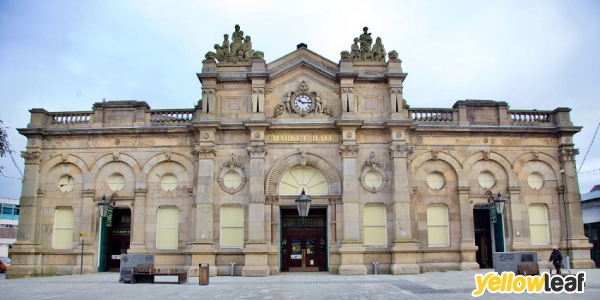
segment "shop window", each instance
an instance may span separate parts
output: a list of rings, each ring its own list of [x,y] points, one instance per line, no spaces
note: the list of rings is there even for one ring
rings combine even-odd
[[[239,206],[223,206],[221,213],[221,224],[220,243],[221,247],[239,248],[243,248],[244,244],[244,211],[243,207]]]
[[[364,246],[387,246],[386,227],[386,214],[385,207],[380,204],[376,205],[365,205],[363,212],[363,226]]]
[[[428,244],[430,247],[449,246],[448,218],[447,209],[445,206],[429,206],[427,209],[427,220],[428,240]]]
[[[178,244],[179,210],[175,207],[160,207],[157,213],[157,230],[156,249],[178,249]]]
[[[74,213],[73,209],[69,207],[70,208],[57,208],[55,212],[53,249],[71,249],[73,246],[73,239],[74,217]]]

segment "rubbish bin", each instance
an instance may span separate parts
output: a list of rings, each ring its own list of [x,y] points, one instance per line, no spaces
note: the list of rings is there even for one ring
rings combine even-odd
[[[206,264],[199,264],[199,285],[208,285],[209,283],[209,265],[208,263]]]

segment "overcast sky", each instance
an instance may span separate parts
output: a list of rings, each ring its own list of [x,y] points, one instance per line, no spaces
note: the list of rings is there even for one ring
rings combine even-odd
[[[339,61],[341,50],[349,50],[353,40],[367,25],[374,36],[381,37],[387,51],[396,50],[403,61],[403,70],[408,73],[403,92],[412,108],[451,107],[457,100],[480,99],[506,101],[512,109],[552,110],[558,107],[570,107],[573,124],[584,127],[573,139],[580,153],[577,157],[577,168],[581,165],[600,120],[600,1],[489,1],[231,1],[80,1],[49,1],[0,0],[0,117],[10,129],[10,141],[17,154],[24,150],[26,139],[15,131],[28,125],[30,108],[43,108],[49,111],[91,111],[92,103],[108,100],[145,100],[153,109],[192,108],[201,96],[201,86],[195,74],[201,71],[204,54],[223,40],[223,34],[233,32],[235,23],[252,38],[253,48],[264,52],[267,63],[295,50],[298,43],[303,42],[313,51],[335,62]],[[600,182],[600,137],[596,137],[579,175],[580,190],[583,194]],[[21,191],[20,174],[8,158],[0,158],[6,177],[0,176],[0,197],[19,199]],[[16,154],[19,167],[24,168],[23,160]]]

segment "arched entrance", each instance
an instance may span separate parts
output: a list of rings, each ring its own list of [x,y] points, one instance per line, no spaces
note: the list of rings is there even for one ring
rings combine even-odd
[[[325,159],[317,155],[300,151],[302,152],[289,155],[279,160],[270,171],[267,177],[266,190],[268,195],[277,195],[280,200],[280,269],[283,273],[287,271],[298,272],[307,272],[328,271],[328,196],[340,194],[340,179],[336,169]],[[295,202],[303,190],[312,201],[309,215],[302,219],[298,214]]]

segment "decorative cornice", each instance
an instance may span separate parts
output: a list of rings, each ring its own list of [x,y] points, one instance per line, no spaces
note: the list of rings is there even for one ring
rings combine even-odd
[[[362,166],[361,171],[368,167],[384,169],[384,163],[381,161],[375,158],[375,154],[373,150],[370,155],[370,158],[364,162]]]
[[[339,148],[343,158],[356,158],[359,150],[359,146],[355,144],[351,144],[347,145],[341,145]]]
[[[264,158],[267,152],[267,146],[265,145],[251,145],[246,148],[251,158]]]
[[[392,158],[406,158],[411,155],[414,151],[414,147],[409,145],[391,145],[390,148],[390,154]]]
[[[194,150],[191,151],[191,155],[192,153],[196,159],[205,159],[209,158],[211,159],[215,157],[217,153],[217,148],[213,145],[209,145],[211,146],[195,146]]]

